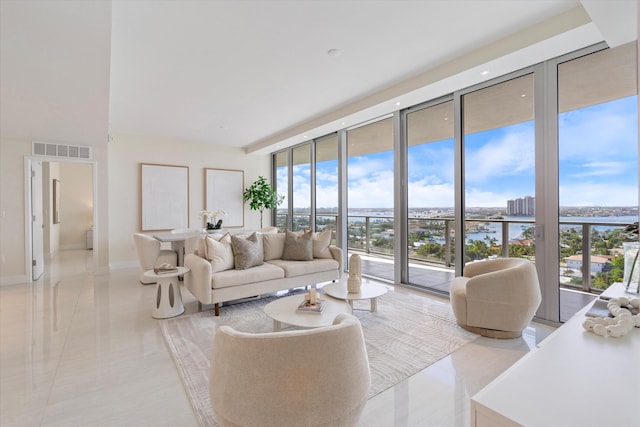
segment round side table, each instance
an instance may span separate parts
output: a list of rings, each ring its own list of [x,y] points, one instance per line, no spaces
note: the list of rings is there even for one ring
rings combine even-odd
[[[349,293],[347,287],[347,282],[348,278],[343,278],[338,282],[330,283],[322,287],[322,291],[326,294],[338,299],[347,300],[353,311],[354,301],[370,299],[370,312],[377,312],[377,298],[387,293],[387,287],[380,284],[368,282],[363,282],[359,293]]]
[[[152,312],[152,318],[161,319],[175,317],[184,313],[184,308],[181,295],[178,277],[183,275],[190,270],[185,267],[177,267],[177,271],[168,273],[156,274],[153,270],[149,270],[144,273],[145,277],[152,279],[157,282],[156,291],[156,302]]]

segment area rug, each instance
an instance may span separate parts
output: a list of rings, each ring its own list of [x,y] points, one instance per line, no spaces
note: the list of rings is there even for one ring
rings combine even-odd
[[[370,398],[429,366],[479,336],[457,327],[449,304],[421,296],[391,290],[378,299],[378,311],[374,313],[368,312],[369,301],[356,301],[354,313],[360,320],[363,328],[370,365],[372,382],[369,392]],[[244,332],[272,332],[273,322],[263,313],[263,306],[277,297],[270,297],[243,303],[221,307],[219,317],[214,317],[212,310],[160,321],[161,329],[184,385],[197,418],[202,426],[218,426],[209,401],[208,386],[209,360],[216,328],[221,325],[227,325]]]

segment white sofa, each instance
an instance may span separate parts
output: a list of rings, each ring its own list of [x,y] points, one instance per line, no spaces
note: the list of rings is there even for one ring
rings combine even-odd
[[[267,294],[282,290],[305,286],[340,279],[343,269],[343,253],[341,249],[330,245],[331,235],[328,231],[321,233],[253,233],[252,236],[211,235],[191,238],[185,245],[186,251],[184,266],[191,270],[184,276],[184,285],[196,298],[201,304],[214,304],[215,315],[219,316],[219,304],[223,302]],[[251,266],[241,265],[240,255],[232,242],[246,244],[236,239],[250,240],[252,238],[257,241],[261,255],[259,265]],[[289,250],[294,245],[284,245],[295,240],[306,240],[311,235],[312,257],[307,260],[296,260],[296,254]]]

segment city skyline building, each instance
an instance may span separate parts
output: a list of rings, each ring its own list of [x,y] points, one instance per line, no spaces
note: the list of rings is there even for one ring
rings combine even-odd
[[[507,201],[507,216],[535,216],[535,197],[531,196],[526,196],[523,198],[512,199]]]

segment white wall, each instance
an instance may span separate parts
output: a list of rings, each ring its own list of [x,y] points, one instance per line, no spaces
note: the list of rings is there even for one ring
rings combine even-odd
[[[3,283],[13,283],[29,279],[25,270],[25,224],[24,201],[24,157],[31,153],[31,145],[20,141],[10,140],[0,140],[0,170],[2,179],[0,179],[0,277]]]
[[[194,142],[171,140],[122,134],[113,134],[113,141],[108,144],[109,160],[109,256],[111,268],[133,267],[138,265],[132,234],[140,231],[140,163],[148,163],[189,167],[189,227],[194,228],[201,228],[202,222],[198,215],[204,207],[204,168],[243,170],[245,188],[261,175],[270,180],[271,163],[269,155],[248,155],[241,149]],[[260,229],[260,217],[259,212],[250,211],[245,204],[245,229]],[[265,227],[269,217],[265,212]]]

